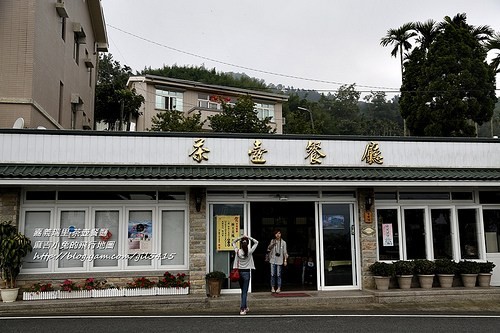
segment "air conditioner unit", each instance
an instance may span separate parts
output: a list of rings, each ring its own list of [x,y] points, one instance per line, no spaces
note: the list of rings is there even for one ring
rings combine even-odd
[[[82,26],[81,23],[74,22],[73,25],[73,32],[80,38],[85,38],[86,36],[86,35]]]
[[[77,93],[72,93],[71,96],[71,104],[82,104],[83,101],[81,99],[79,94]]]
[[[64,18],[68,18],[69,16],[65,8],[65,4],[64,1],[59,1],[55,3],[56,10],[57,12],[60,17]]]
[[[84,61],[86,67],[89,68],[94,68],[94,66],[91,59],[89,58],[85,58]]]

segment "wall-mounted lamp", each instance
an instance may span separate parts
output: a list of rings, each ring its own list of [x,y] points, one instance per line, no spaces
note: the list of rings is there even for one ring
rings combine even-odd
[[[288,197],[285,195],[278,195],[278,197],[280,201],[284,201],[288,200]]]
[[[370,210],[373,204],[373,200],[371,196],[367,196],[369,197],[366,197],[365,202],[365,210]]]
[[[195,198],[195,207],[197,212],[200,212],[201,208],[201,206],[203,198],[203,192],[200,190],[196,190],[194,194]]]

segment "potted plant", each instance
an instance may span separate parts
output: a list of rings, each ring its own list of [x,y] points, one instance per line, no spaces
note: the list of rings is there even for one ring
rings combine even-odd
[[[59,293],[56,291],[51,283],[40,283],[38,282],[27,288],[23,292],[23,300],[37,300],[56,299]]]
[[[224,272],[218,271],[213,271],[206,274],[206,278],[208,289],[208,295],[211,297],[219,297],[224,279],[226,279],[226,275]]]
[[[415,266],[414,261],[410,260],[398,260],[393,263],[396,277],[398,281],[398,284],[401,289],[407,289],[411,288],[411,284],[414,272]]]
[[[480,271],[480,267],[478,262],[466,260],[462,260],[457,264],[458,268],[458,272],[460,273],[462,281],[464,287],[470,288],[475,287],[476,283],[477,277]]]
[[[164,274],[162,278],[160,278],[157,284],[157,295],[188,294],[189,292],[189,288],[190,284],[189,280],[186,280],[187,278],[185,273],[178,273],[175,275],[167,271]]]
[[[17,299],[19,288],[16,288],[16,280],[22,266],[23,262],[25,256],[32,251],[32,247],[30,239],[24,235],[18,232],[17,227],[15,226],[10,222],[2,222],[0,225],[0,269],[3,282],[4,280],[5,288],[0,289],[3,302],[12,302]]]
[[[375,280],[376,288],[380,290],[387,290],[389,287],[390,278],[394,275],[394,264],[390,263],[383,262],[377,261],[369,266],[369,270],[373,275]]]
[[[436,273],[441,287],[444,288],[448,288],[452,287],[453,283],[454,277],[457,271],[457,264],[453,259],[448,259],[442,258],[444,259],[439,259],[435,260],[436,269]]]
[[[124,296],[145,296],[156,295],[156,287],[157,283],[145,277],[141,277],[139,278],[135,278],[132,282],[128,282],[124,291]]]
[[[479,266],[478,283],[480,287],[489,287],[490,285],[492,273],[493,270],[496,265],[492,262],[487,261],[485,262],[478,262]]]
[[[413,262],[415,262],[415,273],[417,274],[421,288],[428,289],[432,288],[435,272],[436,267],[434,261],[426,259],[417,259]]]

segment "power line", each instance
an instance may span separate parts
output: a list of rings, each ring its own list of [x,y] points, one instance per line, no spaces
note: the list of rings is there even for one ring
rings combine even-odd
[[[188,55],[213,62],[229,66],[243,69],[260,73],[289,78],[319,83],[322,83],[338,85],[350,85],[346,83],[325,80],[315,79],[298,76],[267,71],[239,65],[218,60],[176,48],[151,40],[124,30],[109,24],[105,24],[109,27],[144,41],[170,50]],[[397,89],[386,87],[378,86],[360,85],[356,86],[367,88],[377,89],[378,91],[385,90],[391,91]]]

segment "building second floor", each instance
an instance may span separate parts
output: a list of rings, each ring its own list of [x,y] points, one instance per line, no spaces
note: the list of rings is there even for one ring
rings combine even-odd
[[[198,82],[151,75],[144,76],[135,76],[129,78],[128,86],[144,97],[145,101],[140,110],[141,114],[137,120],[135,127],[137,131],[146,131],[152,127],[152,118],[162,112],[174,111],[182,112],[185,117],[189,117],[200,112],[202,121],[207,120],[203,128],[210,130],[209,117],[217,114],[223,111],[222,101],[233,106],[241,96],[250,96],[254,103],[254,108],[259,119],[270,117],[270,124],[277,134],[282,134],[284,122],[283,115],[283,103],[288,100],[288,96],[280,94],[216,85],[206,84]]]

